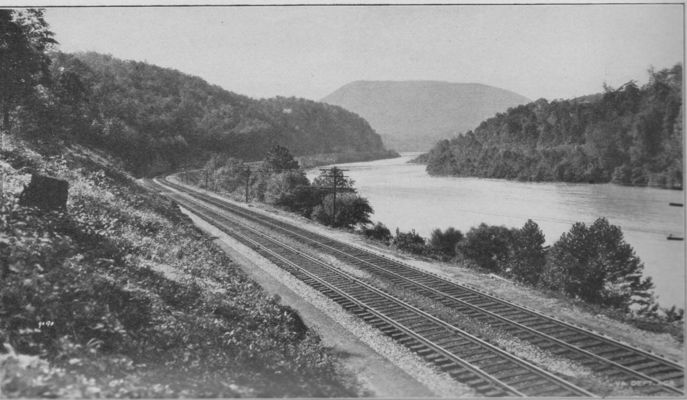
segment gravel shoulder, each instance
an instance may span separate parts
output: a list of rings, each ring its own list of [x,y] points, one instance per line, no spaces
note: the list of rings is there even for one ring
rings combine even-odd
[[[326,227],[300,216],[260,203],[238,203],[212,192],[200,190],[207,194],[231,202],[236,205],[264,214],[283,221],[293,223],[300,227],[403,262],[416,267],[439,275],[449,280],[488,292],[496,296],[585,328],[680,362],[684,360],[684,346],[668,334],[660,334],[641,330],[630,325],[604,316],[587,312],[570,301],[554,297],[512,281],[492,278],[488,275],[458,265],[434,261],[427,261],[399,253],[389,248],[367,240],[356,234]]]
[[[468,396],[473,397],[479,395],[470,388],[453,380],[446,374],[434,369],[414,354],[348,313],[337,304],[271,263],[250,249],[182,207],[182,211],[189,216],[196,225],[209,234],[218,238],[214,241],[254,280],[270,294],[279,296],[282,304],[289,305],[297,311],[306,325],[318,333],[325,345],[331,348],[340,358],[343,372],[353,374],[360,385],[360,396],[395,398],[416,398],[439,397],[448,398]]]

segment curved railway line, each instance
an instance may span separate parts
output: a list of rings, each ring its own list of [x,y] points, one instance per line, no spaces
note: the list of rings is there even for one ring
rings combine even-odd
[[[325,263],[291,246],[233,219],[228,218],[205,206],[174,196],[178,203],[263,256],[336,302],[347,310],[449,374],[455,379],[468,385],[479,393],[489,396],[536,396],[587,397],[593,395],[587,391],[458,329],[401,300],[395,298],[347,273]]]
[[[165,180],[164,184],[197,199],[235,214],[251,222],[273,230],[278,230],[280,234],[307,245],[367,272],[374,274],[399,287],[430,299],[472,318],[489,324],[552,353],[572,359],[595,372],[614,380],[634,387],[646,395],[683,395],[683,367],[678,363],[540,313],[534,310],[517,305],[467,286],[455,283],[411,266],[274,219],[173,183]],[[443,325],[459,329],[433,316],[432,317]],[[470,360],[475,359],[468,354],[466,358]]]

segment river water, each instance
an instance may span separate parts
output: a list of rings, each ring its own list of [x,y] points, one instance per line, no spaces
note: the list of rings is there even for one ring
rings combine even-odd
[[[392,232],[397,228],[403,231],[414,229],[425,238],[436,228],[444,229],[450,226],[465,232],[481,223],[511,227],[521,227],[529,217],[541,227],[549,245],[554,242],[576,222],[592,223],[599,217],[606,217],[610,223],[621,227],[627,242],[631,244],[645,265],[644,275],[654,278],[655,293],[661,306],[677,305],[684,308],[685,294],[685,242],[665,239],[670,234],[684,238],[684,208],[669,206],[670,202],[683,203],[683,191],[618,186],[610,184],[527,183],[493,179],[449,177],[431,177],[425,171],[425,166],[406,163],[418,154],[405,153],[400,158],[367,162],[339,164],[354,181],[360,194],[368,198],[374,210],[373,221],[382,221]],[[308,177],[312,180],[320,171],[316,169],[308,171]]]

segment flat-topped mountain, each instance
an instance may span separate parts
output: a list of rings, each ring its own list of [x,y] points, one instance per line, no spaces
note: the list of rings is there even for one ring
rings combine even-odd
[[[484,120],[499,112],[505,112],[508,108],[530,102],[528,98],[507,90],[476,83],[454,83],[438,81],[356,81],[343,86],[321,100],[326,103],[337,105],[354,112],[366,119],[382,138],[387,147],[400,151],[420,151],[428,149],[439,140],[474,128]]]

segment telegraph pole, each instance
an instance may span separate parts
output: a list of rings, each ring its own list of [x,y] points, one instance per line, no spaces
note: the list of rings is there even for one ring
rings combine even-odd
[[[243,172],[245,177],[245,202],[248,203],[249,201],[249,187],[251,172],[251,170],[249,166],[245,166],[245,168]]]

